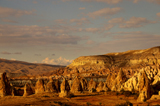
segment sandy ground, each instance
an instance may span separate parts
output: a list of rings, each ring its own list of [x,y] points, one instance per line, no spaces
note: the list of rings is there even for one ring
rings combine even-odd
[[[75,97],[69,98],[62,98],[58,97],[58,93],[44,93],[42,94],[34,94],[26,97],[20,96],[10,96],[0,97],[0,106],[101,106],[99,105],[106,106],[114,106],[117,104],[124,103],[127,101],[133,103],[133,106],[151,106],[159,104],[160,106],[160,100],[149,100],[145,102],[141,103],[137,103],[136,99],[133,98],[135,97],[126,97],[123,95],[118,95],[118,96],[110,94],[102,93],[94,93],[90,94],[88,93],[80,94],[76,94]]]

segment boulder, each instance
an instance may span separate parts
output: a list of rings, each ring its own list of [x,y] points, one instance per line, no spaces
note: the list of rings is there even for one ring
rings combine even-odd
[[[23,96],[29,96],[29,95],[33,94],[33,91],[30,84],[28,83],[26,83],[24,88],[24,92]]]
[[[50,80],[46,85],[45,91],[48,92],[57,92],[57,90],[54,82],[52,78],[50,78]]]
[[[1,75],[0,86],[0,97],[3,97],[7,95],[11,95],[12,90],[9,82],[5,72]]]
[[[43,79],[38,79],[37,83],[36,81],[35,90],[35,94],[40,93],[41,93],[45,92],[44,81]]]
[[[79,78],[77,76],[73,81],[73,83],[71,89],[72,94],[73,93],[82,92],[83,91],[81,83]]]

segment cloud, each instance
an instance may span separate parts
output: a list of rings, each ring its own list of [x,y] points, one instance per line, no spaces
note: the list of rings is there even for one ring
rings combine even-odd
[[[12,53],[4,51],[2,52],[1,53],[1,54],[5,54],[9,55],[12,54]]]
[[[119,18],[114,18],[108,21],[108,23],[112,24],[116,24],[123,23],[125,20],[121,17]]]
[[[41,56],[41,54],[35,54],[35,56]]]
[[[113,15],[119,13],[122,9],[120,7],[116,7],[114,8],[104,8],[100,10],[94,12],[88,13],[88,16],[93,18],[100,17],[105,17]]]
[[[102,2],[110,4],[116,4],[122,2],[122,0],[81,0],[79,1],[86,2]]]
[[[157,4],[160,4],[160,0],[148,0],[149,2]]]
[[[139,32],[122,32],[112,33],[110,37],[112,38],[112,40],[105,42],[98,43],[100,44],[95,48],[98,48],[100,50],[105,50],[102,52],[111,52],[115,51],[120,52],[127,50],[133,50],[148,48],[156,46],[159,46],[160,44],[160,35],[151,34],[143,33],[145,32],[141,32],[137,31]]]
[[[80,19],[71,19],[70,22],[72,23],[76,23],[77,25],[88,24],[91,22],[86,18],[82,18]]]
[[[160,17],[160,13],[157,13],[157,16]]]
[[[23,53],[19,52],[17,52],[13,53],[4,51],[0,53],[3,54],[9,55],[14,54],[21,55]]]
[[[147,18],[139,17],[132,17],[127,21],[126,21],[118,27],[123,28],[136,28],[144,26],[148,24],[155,23],[155,21],[151,21],[146,19]]]
[[[11,60],[16,61],[16,59],[12,58],[11,59]]]
[[[37,1],[33,1],[33,4],[37,4],[38,2]]]
[[[18,44],[37,45],[55,44],[77,44],[78,41],[83,40],[83,38],[78,36],[68,34],[69,33],[78,31],[78,29],[71,27],[63,26],[45,27],[41,27],[36,25],[30,26],[25,26],[7,25],[0,25],[0,44],[11,45]],[[63,34],[64,33],[65,33],[67,34]]]
[[[62,19],[58,19],[53,21],[56,22],[58,24],[67,24],[68,23],[67,20]]]
[[[96,41],[89,40],[85,43],[89,45],[96,43],[94,42]]]
[[[4,7],[0,7],[0,15],[1,13],[0,18],[3,18],[12,16],[17,17],[24,15],[33,15],[35,11],[36,10],[29,10],[31,11],[23,10],[19,10],[11,8]]]
[[[49,59],[47,56],[43,61],[42,59],[42,63],[49,64],[58,65],[62,65],[66,66],[70,64],[72,64],[70,63],[74,60],[70,60],[60,57],[57,59]]]
[[[80,7],[79,10],[85,10],[85,7]]]
[[[15,23],[19,23],[17,21],[6,19],[2,19],[3,22]]]
[[[139,17],[132,17],[128,20],[123,19],[125,18],[119,17],[121,18],[114,18],[108,21],[109,24],[112,24],[117,25],[118,24],[120,28],[135,28],[142,27],[148,24],[155,23],[156,23],[156,21],[152,21],[145,19],[147,18]]]

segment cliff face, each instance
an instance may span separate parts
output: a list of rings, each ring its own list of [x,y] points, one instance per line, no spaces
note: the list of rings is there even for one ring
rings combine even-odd
[[[83,56],[76,59],[69,65],[64,69],[64,74],[73,73],[81,73],[81,74],[85,73],[84,75],[88,76],[93,75],[106,75],[111,72],[119,73],[117,72],[119,71],[121,67],[125,73],[126,73],[128,77],[130,77],[136,72],[140,69],[149,65],[149,66],[156,65],[160,65],[160,45],[159,47],[155,47],[143,50],[133,50],[124,52],[116,53],[111,53],[103,55],[89,56]]]

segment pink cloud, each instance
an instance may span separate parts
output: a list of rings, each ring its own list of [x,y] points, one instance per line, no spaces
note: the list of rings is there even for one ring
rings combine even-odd
[[[34,14],[34,11],[36,10],[29,10],[31,11],[23,10],[19,10],[5,7],[0,7],[0,15],[1,13],[0,18],[2,18],[12,16],[18,17],[19,16],[26,15],[30,15]]]
[[[79,10],[85,10],[85,7],[80,7]]]
[[[160,13],[157,13],[157,16],[160,17]]]
[[[123,28],[136,28],[141,27],[148,24],[155,23],[157,23],[155,21],[151,21],[146,19],[147,18],[139,17],[132,17],[127,21],[126,21],[118,27]]]
[[[92,12],[87,15],[93,18],[100,17],[105,17],[113,15],[119,13],[122,9],[119,7],[115,7],[117,8],[104,8],[100,10],[93,12]]]
[[[124,0],[81,0],[79,1],[88,2],[102,2],[110,4],[116,4],[122,2]]]
[[[76,23],[78,25],[87,24],[91,22],[86,18],[82,18],[80,19],[71,19],[70,22],[72,23]]]
[[[108,21],[109,24],[114,24],[114,25],[118,24],[120,28],[136,28],[144,26],[148,24],[155,23],[156,23],[156,21],[152,21],[145,19],[147,18],[139,17],[132,17],[128,20],[124,20],[124,18],[120,17],[122,18],[114,18]]]

